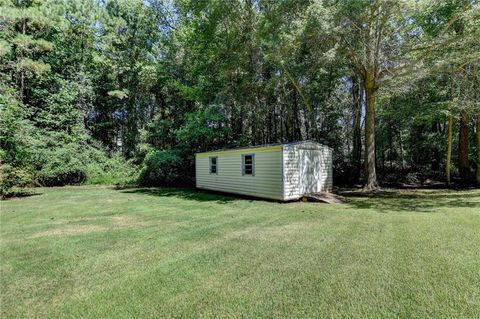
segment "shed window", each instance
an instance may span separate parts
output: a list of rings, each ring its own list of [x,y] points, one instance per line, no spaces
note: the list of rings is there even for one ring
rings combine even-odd
[[[254,164],[254,154],[250,154],[246,155],[243,155],[243,163],[242,167],[243,175],[252,175],[253,177],[255,171]]]
[[[217,169],[218,157],[210,157],[210,174],[217,174]]]

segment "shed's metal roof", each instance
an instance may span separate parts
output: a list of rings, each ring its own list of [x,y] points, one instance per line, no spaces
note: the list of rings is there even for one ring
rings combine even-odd
[[[277,146],[288,146],[307,143],[312,143],[327,147],[331,149],[332,148],[328,146],[312,140],[305,140],[301,141],[298,141],[283,143],[263,144],[259,145],[248,146],[233,148],[228,148],[209,151],[195,153],[198,154],[220,152],[236,150],[259,148],[263,148]]]

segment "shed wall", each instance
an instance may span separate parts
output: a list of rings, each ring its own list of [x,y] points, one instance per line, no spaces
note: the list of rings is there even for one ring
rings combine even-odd
[[[196,154],[195,162],[196,166],[196,187],[198,188],[245,195],[280,200],[284,199],[282,188],[282,177],[283,173],[282,160],[282,146],[276,146],[274,147],[224,151]],[[247,175],[242,175],[242,155],[247,154],[254,154],[255,172],[255,176]],[[209,169],[209,158],[215,155],[218,159],[217,169],[219,174],[210,174]]]
[[[307,193],[325,191],[330,191],[333,185],[332,170],[332,150],[328,147],[314,143],[303,143],[298,145],[284,146],[283,152],[284,172],[284,182],[285,200],[296,199]]]
[[[300,163],[298,150],[294,147],[284,147],[283,152],[284,178],[284,199],[291,199],[298,198],[299,194],[300,175],[299,172],[300,169],[299,164]]]

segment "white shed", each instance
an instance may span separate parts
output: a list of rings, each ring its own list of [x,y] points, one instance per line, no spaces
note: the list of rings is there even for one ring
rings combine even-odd
[[[206,152],[195,154],[196,178],[196,188],[238,194],[285,201],[297,199],[306,194],[320,192],[329,192],[332,188],[332,148],[313,141],[302,141],[292,143],[247,147]]]

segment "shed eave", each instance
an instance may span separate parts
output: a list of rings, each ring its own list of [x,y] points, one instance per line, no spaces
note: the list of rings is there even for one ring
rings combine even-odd
[[[202,157],[206,156],[210,156],[214,154],[217,155],[229,154],[242,153],[250,153],[268,151],[281,151],[282,149],[282,145],[277,145],[273,146],[250,147],[233,149],[209,151],[209,152],[196,153],[195,156]]]
[[[329,149],[333,150],[333,148],[321,143],[311,140],[305,140],[303,141],[297,141],[285,143],[268,144],[262,145],[258,145],[242,147],[227,149],[223,149],[201,152],[195,153],[195,156],[201,156],[214,153],[216,154],[223,153],[227,153],[244,152],[248,151],[251,152],[255,152],[265,150],[280,150],[286,147],[310,143],[329,148]]]

